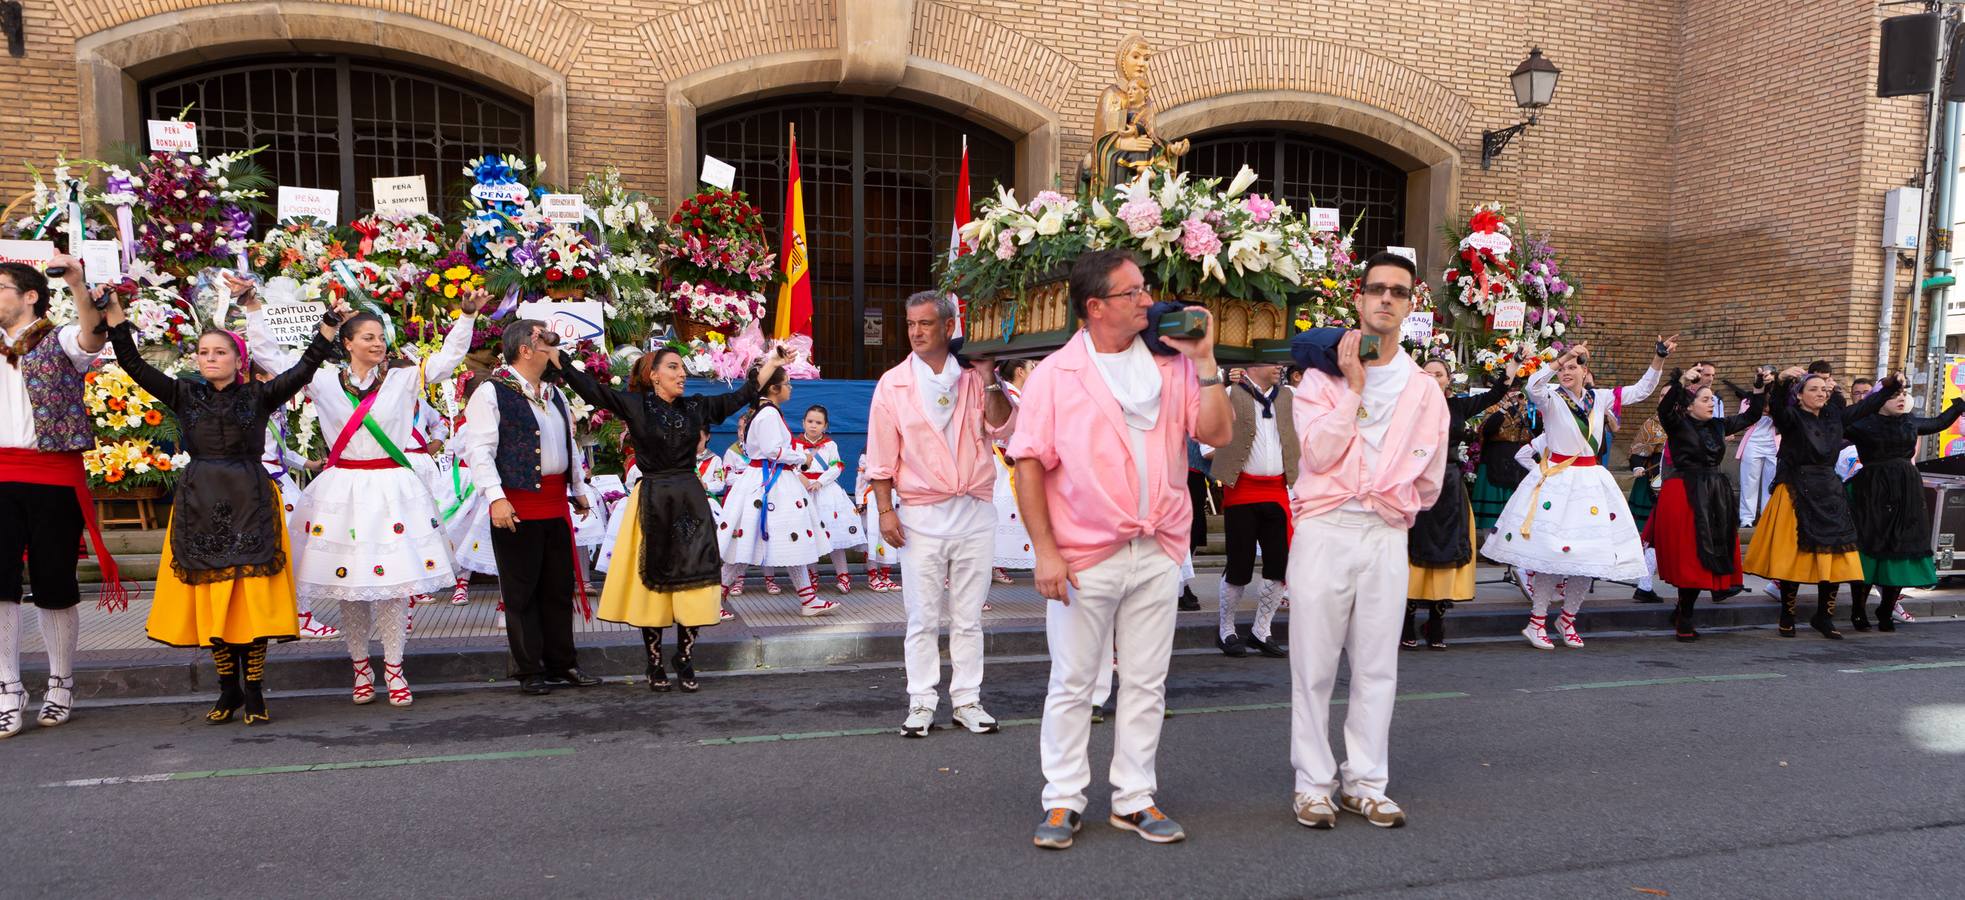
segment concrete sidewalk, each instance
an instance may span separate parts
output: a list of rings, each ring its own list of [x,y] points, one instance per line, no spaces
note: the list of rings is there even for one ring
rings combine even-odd
[[[754,572],[743,595],[730,599],[737,620],[702,630],[695,659],[700,671],[732,671],[794,667],[892,663],[901,660],[906,617],[900,592],[874,593],[856,576],[855,591],[841,597],[825,579],[822,594],[842,603],[833,615],[801,618],[787,580],[780,574],[781,595],[769,595]],[[154,644],[142,632],[151,593],[146,585],[125,612],[109,614],[84,601],[77,690],[80,699],[161,696],[203,693],[215,689],[208,653]],[[504,632],[495,627],[496,584],[474,585],[470,605],[452,606],[446,593],[434,604],[417,607],[405,667],[413,685],[505,679],[508,661]],[[993,657],[1045,654],[1044,605],[1024,571],[1012,585],[993,585],[985,618],[986,652]],[[1476,601],[1458,604],[1447,620],[1448,641],[1514,635],[1524,624],[1527,602],[1498,567],[1483,567]],[[277,644],[269,651],[268,685],[276,690],[340,688],[351,683],[345,642],[338,638]],[[1629,586],[1602,581],[1588,596],[1579,622],[1584,635],[1668,633],[1670,605],[1636,604]],[[646,668],[637,631],[625,625],[575,619],[582,667],[598,675],[638,675]],[[1756,589],[1725,603],[1700,602],[1699,627],[1772,626],[1778,606]],[[1212,647],[1216,634],[1218,572],[1202,571],[1193,584],[1203,611],[1179,614],[1175,647]],[[1965,589],[1907,592],[1903,606],[1922,621],[1965,618]],[[26,683],[37,692],[47,668],[37,627],[23,620],[22,637]],[[1277,616],[1278,639],[1287,640],[1287,609]],[[1253,611],[1252,591],[1240,616],[1245,633]],[[1813,609],[1813,588],[1803,588],[1803,607]],[[337,609],[317,610],[322,620],[336,622]],[[1846,591],[1837,618],[1847,630]],[[597,602],[598,583],[589,592]]]

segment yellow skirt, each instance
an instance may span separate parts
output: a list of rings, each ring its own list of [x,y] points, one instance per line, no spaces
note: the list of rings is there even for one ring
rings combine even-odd
[[[1773,580],[1806,583],[1828,582],[1837,583],[1862,581],[1864,576],[1859,553],[1854,550],[1838,553],[1803,552],[1798,549],[1798,523],[1786,485],[1775,485],[1755,527],[1751,543],[1743,562],[1743,568],[1748,573]]]
[[[643,544],[640,528],[639,495],[642,485],[638,483],[618,514],[626,517],[617,536],[597,615],[602,620],[640,627],[703,626],[719,624],[721,590],[719,585],[670,592],[649,590],[640,580],[640,566]]]
[[[1479,552],[1475,552],[1465,563],[1455,568],[1409,565],[1408,599],[1434,601],[1444,600],[1469,601],[1474,598],[1476,589],[1476,568]],[[1469,545],[1476,548],[1474,520],[1470,507],[1468,516],[1469,530]]]
[[[175,575],[168,528],[146,629],[150,639],[175,647],[210,647],[216,643],[247,644],[260,640],[287,641],[297,639],[296,591],[292,573],[290,548],[286,528],[279,527],[281,550],[288,562],[278,573],[202,584],[186,584]],[[271,490],[276,523],[285,522],[282,498],[276,486]]]

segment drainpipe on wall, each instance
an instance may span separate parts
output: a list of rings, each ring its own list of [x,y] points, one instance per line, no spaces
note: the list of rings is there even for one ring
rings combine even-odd
[[[1929,376],[1923,409],[1927,415],[1934,414],[1941,404],[1944,391],[1944,363],[1948,294],[1954,278],[1951,269],[1951,247],[1954,199],[1959,167],[1957,155],[1961,136],[1961,103],[1949,102],[1943,105],[1943,150],[1935,174],[1937,195],[1934,213],[1937,227],[1930,239],[1933,249],[1930,280],[1919,285],[1920,292],[1928,285],[1936,285],[1936,290],[1929,293],[1924,366]]]

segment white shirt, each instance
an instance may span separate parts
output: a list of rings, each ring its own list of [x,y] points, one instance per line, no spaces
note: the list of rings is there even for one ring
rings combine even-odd
[[[938,539],[962,537],[993,531],[996,526],[996,512],[991,501],[963,495],[924,505],[901,505],[895,491],[895,505],[904,531]],[[942,435],[952,455],[961,437],[963,425],[954,420],[955,394],[963,368],[951,358],[945,359],[942,373],[934,373],[918,355],[911,355],[910,360],[924,414]]]
[[[1096,367],[1120,407],[1129,432],[1129,445],[1135,467],[1138,490],[1138,516],[1144,520],[1149,512],[1146,434],[1156,425],[1160,409],[1161,382],[1158,368],[1142,340],[1136,337],[1126,350],[1116,353],[1100,353],[1094,349],[1090,354]],[[1091,350],[1089,333],[1084,338]]]
[[[19,366],[0,359],[0,448],[21,449],[35,449],[36,433],[33,415],[34,399],[29,397],[23,374]],[[53,334],[43,340],[53,339],[78,372],[86,372],[97,356],[82,350],[79,345],[79,326],[74,323],[56,328]],[[30,321],[11,332],[0,332],[0,338],[9,344],[18,339],[39,320]]]
[[[1357,425],[1363,444],[1363,461],[1367,471],[1375,471],[1379,449],[1388,433],[1399,397],[1404,390],[1415,367],[1394,360],[1384,365],[1367,366],[1365,384],[1361,397],[1360,416]],[[1353,497],[1342,504],[1341,509],[1360,512],[1371,512],[1359,497]]]
[[[308,461],[305,457],[287,447],[282,443],[275,427],[269,423],[266,432],[265,442],[261,460],[263,467],[271,477],[278,478],[288,474],[291,470],[304,468]],[[283,411],[276,411],[275,415],[282,415]]]
[[[365,389],[378,378],[382,380],[368,414],[399,449],[407,450],[420,444],[410,436],[424,385],[447,381],[469,351],[473,317],[458,318],[439,349],[421,365],[369,371],[361,379],[349,379],[358,388]],[[317,410],[322,435],[330,449],[352,416],[355,406],[341,386],[339,367],[322,365],[305,390]],[[272,338],[263,309],[248,310],[246,336],[251,357],[272,371],[284,371],[299,363],[300,356],[293,349],[281,346]],[[388,454],[365,427],[356,427],[344,449],[343,458],[355,460],[384,459]]]
[[[1242,470],[1243,474],[1266,477],[1283,476],[1283,454],[1276,417],[1263,417],[1260,401],[1255,406],[1255,430],[1250,450]],[[1276,415],[1287,415],[1292,413],[1288,408],[1273,410]]]
[[[952,357],[944,359],[942,372],[936,373],[916,354],[910,354],[909,360],[924,414],[928,421],[948,439],[951,451],[955,448],[956,432],[951,429],[956,403],[956,391],[963,368],[953,362]]]
[[[505,498],[505,489],[498,473],[496,463],[500,418],[495,385],[487,381],[473,390],[465,412],[466,423],[461,434],[473,484],[490,502]],[[541,475],[563,474],[567,476],[570,496],[586,498],[589,492],[586,482],[584,462],[575,453],[570,460],[568,451],[571,422],[548,397],[543,406],[527,403],[537,425],[540,451]],[[540,388],[514,373],[514,378],[526,394],[540,397]]]

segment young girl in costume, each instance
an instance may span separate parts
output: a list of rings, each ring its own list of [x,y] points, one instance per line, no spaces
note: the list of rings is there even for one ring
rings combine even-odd
[[[806,451],[810,457],[801,472],[805,484],[811,494],[817,517],[831,547],[830,555],[839,593],[846,594],[852,589],[845,551],[867,546],[863,518],[838,481],[843,472],[843,464],[837,444],[828,436],[829,413],[822,405],[812,405],[806,411],[803,418],[803,432],[792,439],[793,446]]]
[[[800,605],[800,614],[807,617],[832,613],[838,606],[837,602],[818,600],[809,569],[831,549],[800,471],[811,457],[807,451],[796,446],[780,409],[793,393],[785,369],[775,367],[764,381],[743,441],[743,452],[751,463],[734,477],[725,505],[720,554],[724,564],[722,583],[730,587],[746,565],[788,568]]]

